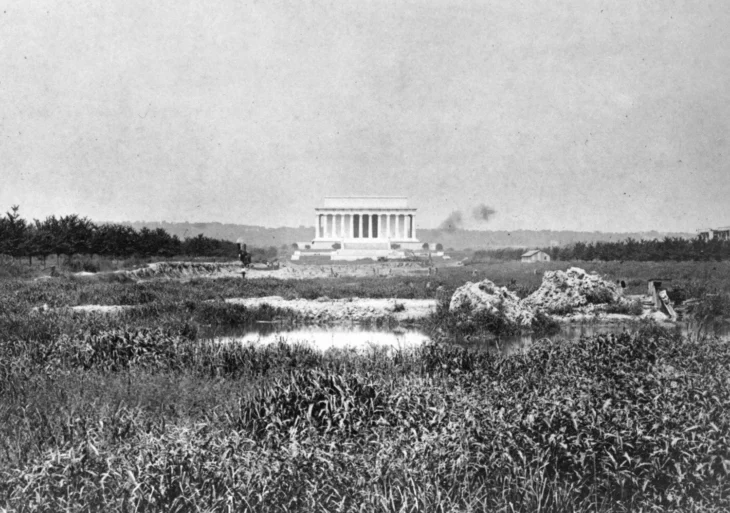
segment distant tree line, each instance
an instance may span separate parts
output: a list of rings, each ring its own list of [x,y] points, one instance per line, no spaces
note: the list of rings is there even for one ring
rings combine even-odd
[[[690,239],[677,237],[666,237],[661,240],[636,240],[632,238],[615,242],[578,242],[562,247],[542,248],[552,259],[565,261],[574,260],[590,261],[594,260],[605,261],[687,261],[730,260],[730,241],[716,240],[704,240],[697,238]],[[505,248],[492,250],[477,250],[472,257],[474,261],[495,260],[519,260],[525,250],[520,248]]]
[[[200,235],[182,240],[161,228],[154,229],[142,228],[138,230],[126,225],[111,223],[97,225],[88,219],[74,214],[60,217],[52,216],[30,222],[20,216],[18,206],[14,206],[4,216],[0,216],[0,254],[8,255],[14,258],[41,258],[44,262],[48,256],[97,255],[118,258],[141,257],[170,257],[175,255],[197,257],[226,257],[235,258],[237,254],[237,245],[232,242],[208,237]],[[255,258],[270,260],[276,257],[277,248],[248,248]]]
[[[578,242],[565,247],[543,249],[555,260],[646,261],[691,261],[726,260],[730,259],[730,241],[716,240],[703,240],[699,238],[692,238],[666,237],[661,240],[637,240],[630,238],[623,241],[613,242],[594,242],[588,243]]]

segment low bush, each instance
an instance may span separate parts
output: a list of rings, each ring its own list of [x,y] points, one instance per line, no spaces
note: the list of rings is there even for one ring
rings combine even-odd
[[[730,294],[724,293],[705,293],[700,299],[687,306],[687,312],[692,330],[696,332],[699,337],[703,337],[725,329],[730,325]]]
[[[614,293],[610,289],[606,288],[598,288],[590,291],[585,294],[586,300],[588,304],[610,304],[614,302]]]
[[[643,308],[640,300],[632,300],[620,299],[622,300],[605,305],[605,312],[611,314],[620,314],[636,316],[640,316],[643,312]]]
[[[475,341],[480,338],[518,334],[522,328],[506,316],[503,310],[491,311],[484,310],[476,312],[472,312],[467,305],[463,305],[461,311],[450,311],[448,298],[438,303],[436,311],[426,322],[426,329],[437,339],[450,339],[461,342],[466,340]]]
[[[32,269],[18,261],[0,254],[0,280],[19,279],[25,279],[30,278],[33,274]]]
[[[534,336],[548,336],[556,334],[560,331],[561,324],[552,317],[538,310],[535,314],[531,324],[532,331]]]

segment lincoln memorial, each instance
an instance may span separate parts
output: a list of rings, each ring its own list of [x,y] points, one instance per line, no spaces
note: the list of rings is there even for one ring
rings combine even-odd
[[[416,209],[409,207],[407,197],[369,197],[356,196],[352,197],[326,197],[322,206],[315,209],[315,237],[312,242],[312,248],[330,249],[337,242],[342,249],[391,249],[391,244],[396,244],[403,249],[421,249],[421,244],[416,237],[416,226],[415,221]]]

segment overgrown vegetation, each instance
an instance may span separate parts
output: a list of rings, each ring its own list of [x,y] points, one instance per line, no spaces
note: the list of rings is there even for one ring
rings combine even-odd
[[[0,281],[0,508],[12,511],[530,511],[726,511],[730,506],[730,345],[707,337],[687,339],[652,325],[643,325],[633,334],[595,337],[574,342],[542,340],[525,352],[506,357],[453,345],[457,341],[481,341],[489,331],[507,333],[514,329],[498,315],[477,316],[469,321],[447,310],[448,292],[471,277],[471,270],[460,269],[434,277],[306,280],[297,281],[224,279],[142,283],[63,278],[33,282],[14,280]],[[414,350],[318,350],[285,342],[259,347],[210,340],[207,334],[255,321],[286,318],[290,313],[265,307],[253,310],[222,302],[222,298],[259,295],[294,297],[435,297],[443,301],[428,327],[436,342]],[[73,314],[58,307],[79,303],[133,306],[114,315]],[[694,307],[699,320],[730,312],[726,296],[709,296]],[[542,315],[532,327],[548,334],[555,325]],[[514,286],[531,286],[532,274],[516,275]]]
[[[501,308],[493,312],[485,310],[474,313],[465,306],[462,310],[453,312],[449,310],[449,301],[441,300],[438,305],[435,313],[426,321],[425,326],[427,330],[434,338],[448,343],[471,344],[488,342],[496,338],[507,337],[529,330],[535,337],[553,335],[559,332],[560,326],[558,322],[542,312],[536,314],[530,326],[522,326],[511,320]]]
[[[391,354],[373,349],[364,353],[338,350],[322,353],[287,343],[264,347],[213,344],[160,330],[106,330],[61,337],[49,346],[32,340],[3,339],[1,346],[0,387],[0,506],[15,511],[186,511],[197,510],[324,511],[425,511],[429,510],[550,511],[725,511],[729,506],[730,412],[730,351],[726,343],[693,344],[650,326],[633,335],[601,336],[570,344],[542,341],[525,354],[505,358],[440,344]]]

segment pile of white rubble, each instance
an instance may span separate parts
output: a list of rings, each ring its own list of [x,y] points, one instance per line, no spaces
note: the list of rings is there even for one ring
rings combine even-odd
[[[524,327],[529,327],[534,317],[533,311],[523,307],[518,296],[506,288],[497,286],[490,280],[486,279],[476,283],[468,282],[454,292],[450,304],[450,311],[464,311],[470,315],[485,311],[496,314],[500,309],[509,321]]]
[[[498,287],[488,279],[475,283],[469,282],[457,289],[451,299],[450,310],[453,312],[462,310],[471,315],[483,311],[494,313],[501,310],[509,321],[522,326],[529,326],[537,312],[564,314],[569,312],[574,313],[592,313],[604,305],[625,301],[622,296],[620,288],[615,284],[602,278],[596,274],[590,274],[579,268],[574,267],[564,271],[546,271],[540,288],[522,301],[512,292],[504,287]]]
[[[590,274],[579,268],[573,267],[565,271],[546,271],[540,288],[523,300],[523,306],[536,310],[541,310],[549,313],[573,310],[588,313],[592,312],[596,305],[618,303],[622,298],[620,289],[615,283],[605,280],[596,274]]]

